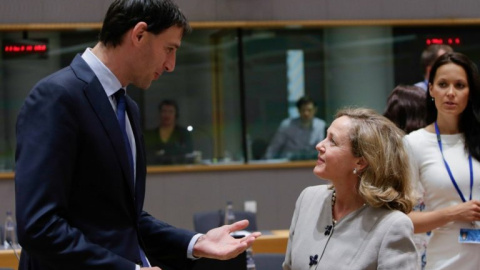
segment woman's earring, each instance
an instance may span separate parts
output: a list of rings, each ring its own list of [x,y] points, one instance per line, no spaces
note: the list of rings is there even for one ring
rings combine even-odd
[[[356,175],[357,174],[357,170],[358,169],[354,168],[353,173],[354,174]]]
[[[435,100],[432,96],[431,100],[434,102]]]

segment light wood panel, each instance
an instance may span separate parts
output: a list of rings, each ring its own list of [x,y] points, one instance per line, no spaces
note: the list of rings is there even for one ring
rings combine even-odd
[[[15,270],[17,270],[19,262],[15,255],[14,251],[10,249],[11,250],[8,250],[0,249],[0,268],[11,268]],[[18,248],[16,251],[19,257],[21,252]]]
[[[449,18],[447,19],[408,19],[362,20],[292,20],[270,21],[215,21],[197,22],[193,21],[189,24],[195,29],[210,29],[225,28],[230,29],[243,28],[247,29],[260,28],[314,28],[331,27],[354,26],[450,26],[473,25],[480,25],[480,18]],[[102,25],[101,22],[96,23],[41,23],[11,24],[0,24],[0,31],[22,31],[67,30],[100,29]]]
[[[270,231],[273,234],[263,235],[257,239],[252,246],[252,250],[254,254],[263,253],[274,253],[285,254],[287,246],[288,241],[289,231],[287,230],[274,230]]]

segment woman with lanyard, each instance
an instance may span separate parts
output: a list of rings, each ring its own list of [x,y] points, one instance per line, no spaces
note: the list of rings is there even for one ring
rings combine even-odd
[[[475,64],[462,53],[448,53],[439,57],[432,67],[429,79],[429,88],[427,94],[427,120],[428,126],[408,134],[405,139],[409,148],[414,174],[413,180],[424,204],[424,211],[413,211],[409,215],[414,225],[415,233],[432,232],[426,250],[426,269],[444,270],[449,269],[459,270],[480,269],[480,123],[480,87],[478,70]]]

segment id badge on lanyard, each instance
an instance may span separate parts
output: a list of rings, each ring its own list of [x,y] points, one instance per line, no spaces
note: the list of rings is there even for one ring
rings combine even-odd
[[[473,243],[480,244],[480,228],[476,228],[475,222],[472,223],[473,228],[461,228],[460,230],[458,239],[459,243]],[[437,136],[437,140],[442,157],[443,161],[444,161],[445,167],[454,186],[462,201],[467,202],[463,194],[454,178],[450,168],[447,162],[444,157],[440,133],[439,131],[437,122],[435,122],[435,129]],[[468,155],[470,174],[470,189],[469,200],[472,200],[473,181],[473,177],[472,158],[470,154]]]
[[[460,231],[459,237],[458,239],[459,243],[472,244],[480,244],[480,229],[478,228],[461,228]]]

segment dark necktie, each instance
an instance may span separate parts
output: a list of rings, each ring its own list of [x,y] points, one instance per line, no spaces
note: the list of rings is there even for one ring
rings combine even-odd
[[[134,180],[134,167],[132,150],[129,142],[128,137],[126,130],[126,110],[125,93],[125,89],[119,89],[114,95],[117,102],[117,118],[119,122],[122,132],[124,138],[125,146],[128,157],[130,168],[131,175],[131,179]],[[139,247],[141,262],[142,260],[142,267],[146,267],[150,266],[147,260],[143,249]]]
[[[123,89],[119,89],[114,95],[116,99],[117,103],[117,118],[119,122],[124,139],[124,142],[126,150],[128,157],[130,168],[131,178],[133,182],[134,180],[134,166],[132,150],[129,142],[127,133],[126,128],[126,109],[125,94],[125,90]]]

